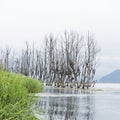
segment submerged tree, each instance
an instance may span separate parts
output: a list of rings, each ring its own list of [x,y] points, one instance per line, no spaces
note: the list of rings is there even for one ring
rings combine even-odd
[[[89,88],[94,81],[94,78],[96,70],[96,64],[97,64],[96,60],[96,56],[98,52],[97,46],[95,41],[93,37],[89,34],[87,35],[87,39],[82,35],[76,32],[64,32],[64,34],[56,37],[52,35],[47,36],[44,40],[44,47],[40,45],[40,49],[36,48],[35,47],[33,43],[32,47],[27,41],[26,44],[26,48],[22,50],[21,54],[17,55],[17,56],[13,53],[14,54],[10,54],[12,49],[8,48],[7,47],[5,51],[0,50],[0,63],[3,67],[5,70],[9,70],[13,72],[24,74],[24,75],[39,79],[39,80],[43,80],[46,84],[47,85],[51,85],[56,84],[54,85],[60,87],[64,87],[69,84],[71,88],[75,86],[75,87],[80,88],[81,86],[84,90],[85,87]]]
[[[87,87],[87,88],[91,86],[92,82],[94,85],[95,81],[94,78],[96,70],[96,66],[97,62],[96,56],[98,52],[98,49],[96,43],[93,38],[93,36],[90,36],[88,32],[86,47],[85,48],[85,56],[83,66],[83,73],[84,71],[83,78],[85,78],[81,80],[83,84],[83,88],[86,87]]]

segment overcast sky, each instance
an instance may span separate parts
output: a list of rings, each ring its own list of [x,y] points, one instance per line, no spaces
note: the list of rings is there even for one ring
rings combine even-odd
[[[101,78],[102,76],[109,73],[116,69],[120,69],[120,9],[119,4],[120,6],[120,1],[118,0],[0,0],[0,47],[7,45],[11,46],[16,49],[23,47],[26,40],[32,42],[34,41],[38,46],[38,44],[42,37],[46,34],[52,33],[57,34],[62,32],[65,30],[75,30],[81,32],[85,34],[89,31],[94,34],[94,36],[98,43],[98,45],[101,49],[101,52],[99,54],[100,60],[100,64],[99,64],[96,76],[97,79]]]

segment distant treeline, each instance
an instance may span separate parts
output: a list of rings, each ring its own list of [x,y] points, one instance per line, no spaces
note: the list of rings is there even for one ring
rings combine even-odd
[[[15,73],[19,73],[33,78],[37,78],[38,80],[42,80],[49,84],[50,84],[54,83],[52,82],[59,83],[62,85],[66,83],[76,83],[83,84],[83,88],[84,88],[86,84],[90,84],[94,81],[94,77],[96,70],[96,65],[97,63],[96,56],[99,50],[98,49],[96,45],[96,43],[92,35],[89,34],[85,36],[82,35],[77,32],[63,32],[65,33],[56,37],[54,35],[50,35],[46,37],[45,38],[43,42],[44,42],[44,47],[43,44],[39,50],[39,48],[35,48],[34,44],[32,45],[31,46],[27,40],[26,44],[26,48],[21,50],[21,51],[18,56],[11,51],[11,48],[7,47],[3,50],[0,50],[0,63],[4,70],[8,70]]]

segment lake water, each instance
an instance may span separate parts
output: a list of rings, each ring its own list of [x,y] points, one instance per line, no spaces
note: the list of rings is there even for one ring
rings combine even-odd
[[[65,89],[61,89],[49,87],[45,87],[44,92],[45,93],[40,93],[36,95],[40,97],[35,105],[35,108],[37,112],[35,114],[37,118],[45,120],[120,120],[120,84],[96,84],[95,88],[92,88],[92,89],[88,91],[88,90],[85,91],[81,90]]]

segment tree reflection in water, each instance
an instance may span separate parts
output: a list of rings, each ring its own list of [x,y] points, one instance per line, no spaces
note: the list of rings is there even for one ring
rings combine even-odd
[[[41,109],[43,110],[43,114],[45,114],[45,119],[48,120],[94,120],[94,113],[95,115],[94,106],[95,108],[94,103],[94,96],[91,95],[87,93],[79,93],[79,96],[78,94],[75,96],[68,96],[52,97],[44,97],[40,98],[40,100],[36,103],[36,107]]]

